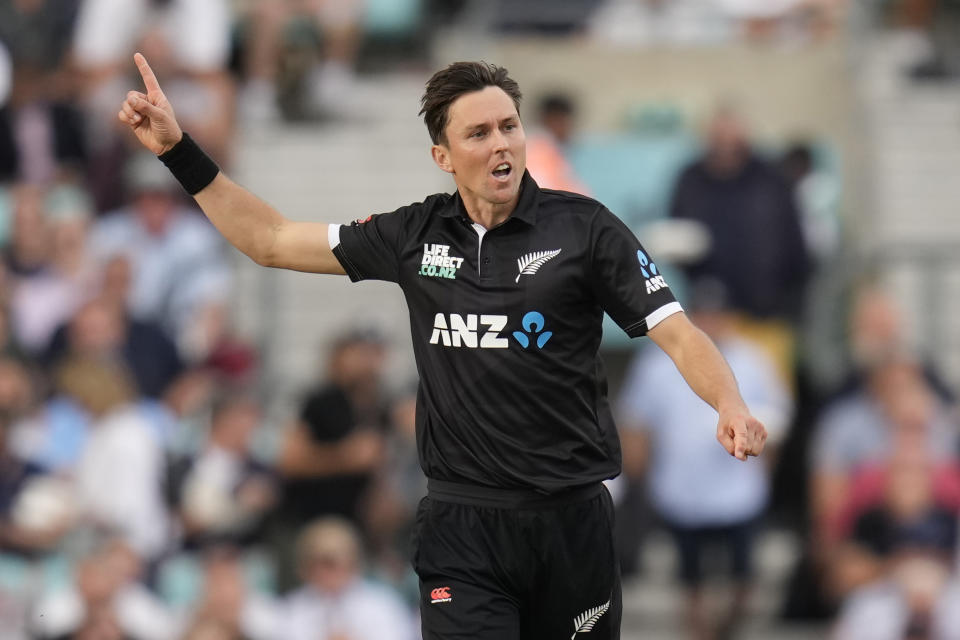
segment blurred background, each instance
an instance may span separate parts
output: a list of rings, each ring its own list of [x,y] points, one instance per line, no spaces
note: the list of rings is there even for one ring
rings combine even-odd
[[[0,0],[0,634],[3,638],[377,640],[418,638],[416,579],[407,562],[411,518],[425,487],[413,444],[415,372],[402,294],[393,286],[261,269],[225,244],[153,156],[143,156],[115,116],[126,90],[140,88],[131,53],[145,52],[183,124],[234,178],[293,218],[343,223],[454,188],[433,164],[417,103],[429,74],[453,60],[482,59],[505,66],[523,88],[529,169],[541,186],[584,192],[602,201],[636,232],[695,321],[717,341],[739,378],[744,396],[772,433],[763,459],[736,464],[713,441],[715,415],[691,395],[663,355],[608,324],[603,347],[624,448],[624,475],[609,484],[618,505],[618,542],[624,579],[624,639],[960,639],[960,584],[958,580],[960,313],[960,3],[955,0]]]

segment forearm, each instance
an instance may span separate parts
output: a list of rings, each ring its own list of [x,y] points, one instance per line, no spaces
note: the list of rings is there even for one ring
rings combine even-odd
[[[701,330],[692,325],[686,339],[679,342],[669,353],[679,371],[692,390],[701,398],[720,413],[731,410],[746,411],[736,380],[729,366],[716,346]]]
[[[693,325],[684,313],[674,313],[648,331],[649,337],[669,355],[691,389],[718,412],[717,438],[728,452],[741,460],[761,454],[767,437],[766,431],[762,423],[751,415],[741,396],[733,373],[720,352],[707,335]]]
[[[232,245],[259,264],[266,266],[274,266],[277,258],[277,239],[283,226],[287,221],[282,215],[255,195],[233,181],[221,172],[210,184],[195,195],[195,200],[216,228]]]

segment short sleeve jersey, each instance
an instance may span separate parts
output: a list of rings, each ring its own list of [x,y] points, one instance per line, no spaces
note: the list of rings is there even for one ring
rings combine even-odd
[[[408,304],[414,353],[420,378],[417,411],[417,437],[419,460],[427,478],[493,487],[534,489],[549,492],[611,478],[620,472],[620,447],[606,395],[606,380],[598,354],[605,310],[629,336],[640,336],[664,318],[681,310],[649,255],[625,225],[596,200],[570,193],[540,189],[528,174],[524,174],[517,208],[505,222],[489,230],[470,222],[459,193],[434,195],[419,203],[331,230],[331,247],[352,281],[370,279],[397,282]]]

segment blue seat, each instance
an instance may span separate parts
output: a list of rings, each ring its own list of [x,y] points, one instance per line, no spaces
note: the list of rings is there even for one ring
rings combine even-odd
[[[364,32],[369,35],[393,37],[409,35],[419,28],[423,12],[423,0],[365,0]]]

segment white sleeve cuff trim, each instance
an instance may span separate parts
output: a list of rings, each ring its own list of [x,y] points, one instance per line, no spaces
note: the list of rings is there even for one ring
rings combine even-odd
[[[662,321],[673,314],[684,311],[681,305],[679,302],[674,301],[659,308],[647,316],[646,319],[647,331],[653,328]]]
[[[328,224],[328,239],[329,247],[331,251],[337,247],[340,243],[340,224]]]

